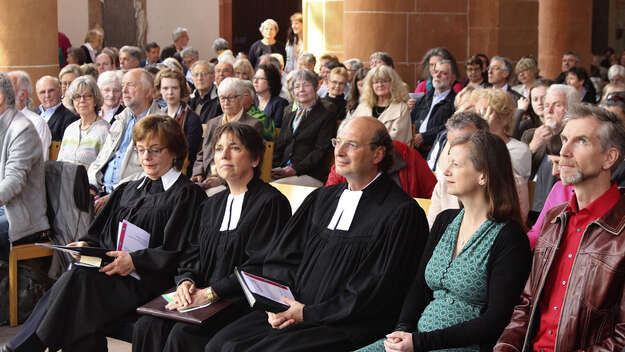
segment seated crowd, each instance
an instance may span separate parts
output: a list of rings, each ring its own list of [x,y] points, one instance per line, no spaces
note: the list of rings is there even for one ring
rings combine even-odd
[[[302,51],[302,14],[292,15],[286,44],[277,41],[278,23],[268,18],[259,27],[262,38],[236,57],[225,39],[214,40],[215,59],[200,58],[185,28],[175,28],[170,46],[102,48],[103,33],[89,30],[82,47],[66,50],[66,64],[57,77],[43,76],[34,84],[40,107],[32,107],[30,76],[21,70],[0,74],[0,259],[6,261],[13,245],[45,241],[48,235],[44,167],[51,144],[60,145],[57,161],[80,165],[85,168],[96,213],[87,232],[66,245],[103,247],[110,259],[95,268],[72,264],[43,296],[13,340],[0,351],[105,351],[112,325],[131,321],[133,351],[428,351],[433,350],[494,351],[622,351],[625,345],[625,203],[618,186],[625,186],[625,67],[607,60],[585,69],[574,51],[563,54],[561,75],[552,80],[542,76],[534,56],[518,59],[478,54],[465,59],[463,79],[454,54],[442,47],[427,50],[422,59],[423,79],[412,88],[400,77],[389,54],[375,51],[367,64],[356,58],[342,62],[332,54],[318,57]],[[273,313],[250,307],[237,280],[235,268],[290,286],[294,298],[283,297],[284,310]],[[200,324],[135,313],[135,309],[172,290],[171,302],[161,304],[171,311],[224,300],[230,304]],[[128,252],[120,248],[121,227],[132,224],[150,234],[147,248]],[[297,208],[278,189],[285,184],[313,190]],[[431,200],[423,210],[415,198]],[[272,172],[260,177],[265,162]],[[274,148],[268,161],[265,148]]]

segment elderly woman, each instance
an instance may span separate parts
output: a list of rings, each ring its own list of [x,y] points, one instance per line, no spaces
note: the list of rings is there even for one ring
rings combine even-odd
[[[122,89],[120,75],[115,71],[106,71],[98,76],[97,83],[103,98],[103,103],[99,112],[98,115],[110,124],[112,125],[115,120],[115,116],[122,112],[125,108],[121,104]]]
[[[438,47],[430,49],[424,56],[421,62],[421,71],[423,75],[423,80],[419,82],[415,89],[414,93],[422,93],[426,94],[433,89],[432,80],[435,70],[436,63],[443,59],[450,60],[453,66],[457,66],[456,61],[452,54],[445,48]],[[457,93],[464,88],[462,84],[456,81],[452,83],[452,88],[455,93]],[[457,68],[451,70],[454,72],[458,72]]]
[[[286,62],[284,70],[287,73],[297,69],[299,57],[303,52],[303,16],[300,12],[292,14],[290,18],[291,25],[287,34],[287,42],[285,47],[286,55]]]
[[[170,68],[165,68],[156,75],[155,84],[156,90],[160,91],[162,98],[167,105],[161,111],[178,122],[185,134],[189,150],[188,159],[189,157],[189,165],[187,170],[183,170],[189,176],[197,153],[200,147],[202,139],[202,128],[199,116],[185,103],[180,100],[189,97],[189,91],[184,74],[180,71]]]
[[[476,56],[471,56],[465,64],[467,79],[465,83],[465,87],[481,88],[485,88],[489,86],[489,84],[485,78],[483,74],[484,70],[484,64],[482,60]]]
[[[75,265],[61,276],[39,302],[23,328],[9,345],[12,350],[38,351],[63,349],[77,351],[106,351],[107,345],[104,330],[122,317],[134,312],[136,308],[171,287],[185,244],[196,230],[194,217],[188,214],[195,214],[200,204],[206,197],[203,191],[180,173],[187,151],[184,135],[178,123],[166,116],[150,115],[141,119],[133,128],[132,141],[145,174],[140,180],[119,184],[101,212],[94,220],[86,234],[69,246],[93,246],[108,249],[107,255],[114,261],[107,264],[94,264],[95,268]],[[147,248],[130,252],[116,249],[120,225],[124,220],[150,234]]]
[[[619,65],[612,65],[608,70],[608,77],[609,83],[616,84],[624,84],[625,82],[625,66]]]
[[[490,132],[499,137],[504,141],[510,155],[514,177],[516,183],[521,214],[525,218],[529,211],[529,198],[527,184],[529,178],[531,174],[532,155],[528,145],[516,139],[509,137],[507,133],[514,111],[514,102],[510,94],[500,89],[490,88],[483,88],[473,92],[472,97],[475,111],[488,123]]]
[[[538,75],[538,71],[537,63],[535,59],[531,57],[525,57],[520,59],[517,63],[515,67],[515,71],[518,80],[520,84],[513,87],[513,89],[524,97],[529,100],[530,90],[536,81]]]
[[[347,102],[345,98],[345,93],[348,82],[348,71],[342,67],[335,67],[329,74],[328,82],[329,84],[329,88],[328,95],[322,99],[331,103],[336,107],[337,113],[337,120],[341,121],[345,119],[346,115],[346,106]]]
[[[116,65],[117,57],[116,53],[111,50],[107,48],[104,48],[101,53],[96,56],[95,63],[98,69],[98,73],[101,74],[106,71],[111,71],[116,69]]]
[[[594,92],[587,90],[584,86],[586,82],[590,79],[586,70],[582,67],[572,67],[567,71],[566,76],[566,84],[576,89],[576,90],[582,97],[582,101],[587,103],[596,104],[596,97]]]
[[[329,171],[328,158],[330,157],[331,147],[330,139],[336,136],[337,123],[335,106],[320,99],[315,92],[319,82],[318,75],[308,70],[299,70],[291,73],[291,86],[295,102],[285,109],[282,127],[274,150],[272,176],[274,182],[318,187],[323,185]]]
[[[279,70],[274,66],[270,64],[263,64],[258,66],[252,80],[256,94],[256,102],[255,102],[259,109],[263,110],[265,114],[273,120],[276,127],[280,129],[282,121],[284,113],[284,108],[289,105],[288,101],[280,96],[280,93],[282,89],[281,76]]]
[[[248,59],[244,58],[240,58],[234,61],[233,67],[234,71],[234,76],[240,79],[245,80],[251,81],[254,75],[254,69]]]
[[[216,139],[216,133],[219,126],[231,122],[238,122],[252,126],[262,137],[263,133],[263,126],[261,121],[252,117],[245,113],[242,97],[245,89],[240,79],[232,77],[227,77],[220,84],[218,90],[219,101],[223,111],[222,115],[212,118],[207,122],[200,150],[198,151],[196,159],[193,165],[191,180],[197,183],[210,194],[215,194],[223,189],[222,180],[218,178],[214,157],[214,146]]]
[[[176,277],[177,289],[174,300],[166,308],[171,310],[190,305],[204,304],[223,298],[233,300],[233,304],[200,326],[147,316],[141,318],[135,326],[133,340],[133,351],[187,351],[200,350],[220,328],[250,312],[249,307],[243,297],[233,270],[237,267],[247,272],[262,274],[262,264],[273,238],[279,234],[291,214],[289,202],[279,191],[259,179],[264,147],[262,138],[251,126],[235,122],[219,126],[215,134],[214,154],[217,173],[227,184],[227,189],[206,200],[197,216],[200,225],[197,239],[190,244],[185,256],[185,260]]]
[[[259,63],[260,57],[265,54],[278,53],[286,58],[285,45],[275,40],[279,29],[278,24],[274,19],[267,19],[262,22],[259,28],[262,38],[252,44],[249,51],[248,58],[253,67],[256,67]]]
[[[527,237],[524,230],[516,192],[513,184],[511,163],[503,142],[498,136],[482,131],[456,138],[450,150],[451,162],[445,173],[449,193],[456,195],[463,205],[462,209],[447,210],[439,214],[430,232],[417,275],[405,300],[395,331],[387,335],[385,339],[363,348],[358,351],[431,351],[435,350],[490,351],[508,322],[529,274],[531,263],[531,254]]]
[[[80,116],[80,119],[72,123],[65,129],[60,149],[57,160],[74,163],[82,165],[87,169],[91,163],[95,160],[109,133],[109,123],[100,117],[97,113],[103,102],[103,97],[94,79],[90,76],[81,76],[74,80],[68,89],[63,99],[63,104],[67,109]]]
[[[392,139],[397,140],[409,145],[411,144],[412,136],[412,131],[410,114],[410,110],[407,104],[408,98],[408,93],[404,83],[394,69],[385,65],[380,65],[370,70],[366,76],[364,88],[361,92],[360,103],[352,115],[352,117],[365,116],[372,116],[378,118],[386,127]]]
[[[60,71],[58,77],[60,82],[61,88],[61,97],[64,97],[66,92],[68,88],[72,82],[74,80],[82,75],[82,71],[80,70],[80,66],[75,64],[68,64]]]

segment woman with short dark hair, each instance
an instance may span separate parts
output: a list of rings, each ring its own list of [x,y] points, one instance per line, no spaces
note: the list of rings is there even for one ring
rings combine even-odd
[[[387,335],[385,340],[380,340],[358,351],[427,351],[458,348],[464,351],[491,351],[499,336],[509,321],[514,307],[517,303],[530,271],[531,255],[528,239],[523,228],[517,193],[513,182],[511,161],[504,142],[498,137],[483,130],[453,140],[450,150],[450,164],[445,173],[449,193],[458,197],[463,207],[444,211],[438,215],[430,233],[415,280],[407,296],[395,331]]]
[[[576,66],[569,69],[566,74],[566,84],[573,87],[579,92],[582,97],[582,101],[587,103],[596,104],[596,97],[594,92],[589,91],[584,87],[585,83],[589,80],[588,74],[585,68]]]
[[[202,189],[190,182],[180,171],[187,153],[187,146],[182,130],[177,122],[165,115],[150,115],[139,120],[133,129],[132,141],[145,175],[138,180],[120,184],[113,192],[103,209],[93,221],[87,233],[80,237],[78,241],[67,245],[76,247],[91,246],[107,249],[112,262],[87,267],[75,265],[62,275],[38,303],[26,324],[9,345],[11,350],[38,351],[62,349],[66,350],[95,352],[107,350],[106,329],[123,317],[171,287],[187,241],[197,231],[194,215],[206,196]],[[133,225],[150,234],[147,248],[128,252],[117,247],[120,230],[124,222],[128,228]]]
[[[173,302],[166,307],[170,310],[209,303],[225,298],[234,303],[200,326],[147,316],[141,318],[135,325],[133,340],[133,351],[186,351],[201,350],[214,334],[229,323],[251,311],[243,297],[236,278],[233,273],[235,266],[242,270],[258,275],[262,274],[262,263],[274,237],[278,235],[291,215],[290,203],[278,190],[259,179],[264,149],[263,139],[254,128],[248,125],[234,122],[219,127],[215,134],[214,150],[217,173],[228,185],[227,189],[207,199],[203,204],[198,216],[200,225],[197,239],[191,242],[184,256],[184,263],[178,270],[179,274],[176,278],[177,289]]]
[[[280,73],[276,67],[270,64],[261,64],[257,69],[252,80],[256,94],[255,105],[273,120],[276,128],[281,128],[282,118],[284,114],[284,108],[289,104],[287,100],[279,96],[282,89],[281,77]]]

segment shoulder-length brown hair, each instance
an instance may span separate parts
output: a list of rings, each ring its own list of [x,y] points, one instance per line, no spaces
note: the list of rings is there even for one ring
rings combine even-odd
[[[144,116],[133,128],[133,146],[136,146],[137,143],[154,137],[158,138],[163,145],[166,146],[175,157],[173,166],[178,170],[182,170],[184,162],[187,156],[188,146],[184,133],[179,123],[167,115],[157,114]]]
[[[508,150],[504,141],[499,137],[486,131],[478,130],[479,131],[456,138],[452,143],[451,147],[462,145],[468,146],[470,150],[470,159],[476,170],[485,174],[486,180],[484,191],[489,204],[489,208],[487,216],[490,220],[498,222],[513,221],[517,222],[525,229],[525,223],[521,215],[521,211],[512,168],[512,163]]]
[[[182,72],[175,69],[169,68],[165,68],[160,70],[156,76],[155,80],[154,85],[157,91],[160,91],[162,79],[165,78],[175,79],[179,82],[180,88],[180,99],[183,99],[189,96],[189,90],[187,84],[186,78]]]

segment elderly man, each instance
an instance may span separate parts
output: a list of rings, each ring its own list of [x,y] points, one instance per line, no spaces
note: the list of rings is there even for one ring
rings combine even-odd
[[[488,83],[492,85],[494,88],[501,89],[508,92],[513,98],[515,102],[515,104],[522,95],[515,91],[511,87],[508,83],[512,79],[513,75],[513,67],[511,61],[507,58],[499,56],[494,56],[491,60],[488,69]]]
[[[199,57],[199,52],[195,49],[190,47],[186,47],[188,48],[183,49],[180,54],[182,58],[183,64],[186,71],[186,78],[189,83],[193,85],[193,81],[191,68],[194,63],[198,61]]]
[[[436,63],[434,76],[432,82],[434,89],[427,93],[427,95],[416,104],[411,111],[411,117],[413,122],[417,128],[417,133],[415,137],[415,146],[418,147],[422,155],[427,155],[438,133],[444,129],[445,123],[453,114],[455,110],[454,105],[454,101],[456,94],[450,87],[456,78],[455,65],[449,60],[441,60]]]
[[[161,61],[169,57],[173,57],[177,53],[187,46],[189,41],[189,37],[187,29],[182,27],[177,27],[172,31],[172,36],[173,44],[169,46],[164,48],[161,52],[161,58],[160,56]]]
[[[223,114],[219,103],[216,84],[214,84],[215,76],[215,65],[204,60],[197,60],[191,67],[193,82],[195,89],[190,96],[189,106],[200,116],[202,123],[207,123],[211,118]]]
[[[315,72],[316,59],[314,55],[311,53],[303,53],[298,59],[297,66],[297,70],[306,69],[312,72]]]
[[[143,171],[132,145],[132,134],[134,125],[144,116],[161,112],[158,104],[152,99],[154,86],[152,75],[142,69],[132,69],[123,76],[122,85],[122,99],[126,108],[117,116],[103,145],[96,159],[88,168],[89,181],[93,189],[102,196],[96,202],[96,213],[105,204],[109,194],[121,183],[139,178]]]
[[[147,65],[155,64],[159,62],[160,49],[159,45],[155,42],[151,42],[146,45],[144,49],[145,55],[145,59],[141,61],[141,67],[145,67]]]
[[[215,83],[218,88],[220,84],[225,78],[226,78],[235,76],[234,75],[234,69],[232,64],[226,61],[222,61],[215,66]]]
[[[206,347],[205,351],[235,350],[247,349],[257,351],[299,349],[313,351],[344,351],[357,349],[392,331],[406,291],[414,275],[423,250],[428,231],[424,211],[385,173],[392,163],[393,147],[392,141],[384,125],[376,119],[369,117],[359,117],[348,122],[333,141],[337,173],[345,177],[347,181],[333,186],[319,188],[309,195],[275,241],[272,252],[268,253],[263,269],[265,275],[287,283],[294,290],[295,300],[282,299],[289,307],[286,311],[274,314],[256,311],[241,318],[217,333]]]
[[[204,135],[201,149],[198,153],[193,168],[192,176],[191,180],[197,183],[206,190],[210,196],[223,189],[222,180],[218,178],[215,167],[213,146],[216,132],[218,127],[226,123],[235,121],[249,125],[255,128],[262,137],[263,133],[263,126],[261,122],[245,113],[242,97],[245,89],[243,84],[240,79],[232,77],[224,79],[218,90],[220,104],[223,110],[223,115],[214,118],[208,121]]]
[[[43,76],[36,82],[36,91],[41,104],[37,111],[40,115],[47,123],[51,133],[51,137],[52,141],[61,141],[65,130],[71,123],[80,118],[67,109],[61,102],[61,85],[57,78],[50,76]]]
[[[613,113],[590,105],[576,104],[569,108],[561,135],[562,143],[560,154],[560,177],[563,184],[573,185],[574,194],[570,202],[555,207],[547,213],[534,252],[532,269],[519,304],[515,308],[510,322],[499,339],[493,351],[580,351],[621,351],[625,346],[625,277],[622,275],[625,263],[625,226],[623,222],[625,215],[625,199],[615,184],[610,182],[611,170],[623,157],[625,150],[625,128],[622,123]]]
[[[125,73],[132,69],[141,67],[140,66],[143,54],[142,51],[139,47],[133,46],[124,46],[120,49],[119,53],[120,69]]]
[[[15,91],[15,108],[30,120],[39,135],[42,145],[42,154],[44,162],[48,159],[49,149],[51,142],[51,134],[50,129],[41,116],[29,110],[27,106],[32,92],[32,86],[30,77],[25,71],[12,71],[8,73]]]
[[[42,232],[50,228],[46,214],[46,201],[44,165],[42,155],[41,142],[33,125],[23,114],[15,109],[15,93],[10,78],[4,73],[0,73],[0,259],[8,261],[11,245],[40,241],[42,237]]]

